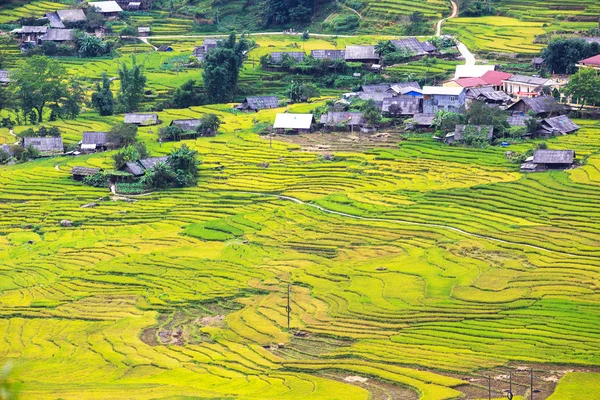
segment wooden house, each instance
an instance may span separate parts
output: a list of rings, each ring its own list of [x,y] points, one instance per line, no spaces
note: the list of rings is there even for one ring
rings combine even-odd
[[[559,103],[551,96],[541,96],[537,97],[524,97],[508,107],[506,111],[523,115],[533,112],[536,116],[543,117],[549,117],[564,114],[569,111],[568,107]]]
[[[73,179],[77,181],[81,181],[86,178],[85,177],[89,176],[94,175],[102,171],[102,169],[98,168],[92,168],[80,166],[76,166],[71,169],[70,173],[71,173]]]
[[[149,27],[138,27],[138,35],[141,37],[146,37],[150,36],[151,32],[151,28]]]
[[[533,68],[538,70],[541,69],[544,64],[544,59],[541,57],[534,57],[531,62],[531,65]]]
[[[157,51],[162,52],[172,52],[173,50],[173,48],[171,46],[167,45],[162,45],[157,48]]]
[[[162,157],[152,157],[138,160],[134,162],[127,162],[121,169],[121,171],[127,172],[135,177],[139,177],[144,175],[147,171],[153,169],[158,163],[163,162],[167,162],[168,158],[166,155]]]
[[[273,128],[276,133],[296,133],[294,134],[310,133],[312,129],[312,125],[314,121],[314,117],[313,114],[302,114],[280,113],[276,115],[276,116]]]
[[[134,2],[132,2],[128,0],[116,0],[120,7],[129,11],[147,10],[151,8],[152,4],[152,0],[137,0]]]
[[[436,114],[428,113],[430,114],[418,113],[413,115],[411,119],[409,124],[407,124],[407,129],[412,130],[412,129],[431,130],[433,129],[433,125],[435,118]]]
[[[114,19],[119,17],[123,10],[121,6],[115,1],[99,1],[97,2],[92,2],[88,3],[90,7],[94,7],[98,13],[102,14],[106,19]]]
[[[387,91],[394,96],[407,96],[423,98],[423,93],[421,87],[419,83],[415,81],[407,81],[409,82],[392,83]]]
[[[575,133],[581,128],[573,122],[570,118],[565,115],[558,116],[547,118],[541,120],[539,128],[537,134],[542,137],[550,137],[558,135],[565,135]]]
[[[277,64],[281,63],[283,60],[284,56],[287,56],[291,58],[295,61],[297,62],[301,62],[304,60],[305,54],[304,52],[271,52],[270,56],[273,62]]]
[[[252,97],[246,97],[242,103],[236,107],[238,110],[247,111],[252,111],[256,112],[263,109],[267,109],[278,108],[279,104],[278,100],[276,96],[256,96]]]
[[[124,115],[124,124],[132,124],[145,126],[150,125],[156,125],[160,123],[159,118],[157,114],[150,113],[146,114],[129,113]]]
[[[9,72],[6,70],[0,70],[0,85],[8,85],[11,81],[11,79],[9,77]]]
[[[83,132],[82,140],[79,148],[83,151],[89,151],[89,152],[106,150],[108,147],[108,132]]]
[[[354,130],[355,128],[358,129],[366,124],[362,112],[333,112],[331,111],[327,113],[322,115],[320,119],[320,123],[328,130],[346,129]]]
[[[14,29],[11,33],[15,36],[20,45],[24,45],[30,43],[34,45],[37,45],[39,38],[47,33],[49,27],[45,26],[23,26],[18,29]]]
[[[347,46],[345,50],[345,60],[349,62],[353,62],[372,63],[377,64],[379,61],[379,57],[376,52],[374,46],[370,45],[371,46]]]
[[[65,44],[74,43],[75,39],[74,29],[56,29],[50,28],[46,33],[38,39],[43,42],[48,41]]]
[[[391,40],[390,42],[396,47],[397,51],[403,52],[410,56],[422,56],[426,55],[431,54],[437,51],[436,47],[429,41],[421,42],[415,37],[411,37],[398,40]]]
[[[479,133],[484,135],[488,141],[492,141],[493,137],[493,126],[481,125],[457,125],[454,132],[450,132],[445,136],[444,140],[447,144],[451,144],[457,142],[461,142],[464,140],[464,136],[467,129],[473,129]]]
[[[345,60],[345,50],[313,50],[311,51],[311,55],[314,59],[329,60],[339,60],[337,59]]]
[[[538,172],[550,169],[567,169],[573,166],[575,159],[575,152],[572,150],[545,150],[539,149],[534,152],[533,157],[523,164],[521,166],[521,172]]]
[[[64,148],[63,144],[62,137],[24,137],[23,140],[23,147],[27,148],[30,146],[39,151],[43,155],[52,155],[61,154],[64,152]]]
[[[497,105],[508,105],[512,101],[511,97],[502,91],[497,91],[491,86],[486,86],[479,88],[471,88],[467,89],[466,93],[467,103],[474,101],[482,101],[488,104]]]
[[[201,120],[199,119],[177,119],[171,121],[170,126],[175,126],[180,128],[185,132],[196,132],[197,128],[201,126]]]
[[[216,48],[218,44],[218,40],[215,38],[206,38],[201,46],[195,46],[193,50],[193,56],[197,58],[200,62],[204,61],[205,55],[211,50]]]
[[[87,17],[82,9],[65,9],[50,13],[46,13],[46,18],[49,20],[50,28],[57,29],[61,29],[73,27],[77,28],[84,24],[87,20]]]

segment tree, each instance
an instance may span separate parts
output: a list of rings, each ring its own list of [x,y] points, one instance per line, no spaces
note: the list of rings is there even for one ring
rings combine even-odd
[[[136,143],[127,146],[117,153],[113,154],[113,163],[115,168],[119,169],[124,166],[128,162],[133,162],[147,157],[148,155],[146,147],[143,143]]]
[[[144,185],[150,188],[159,188],[159,189],[172,187],[176,181],[176,175],[174,170],[165,162],[159,162],[150,170],[146,172],[144,176],[141,181]]]
[[[14,105],[13,96],[9,87],[1,85],[0,86],[0,111],[5,110],[12,109]]]
[[[508,123],[508,118],[505,112],[498,108],[489,107],[485,102],[479,101],[473,101],[471,104],[467,112],[467,120],[470,125],[480,125],[493,126],[495,135],[502,138],[508,131],[510,127]]]
[[[600,53],[600,44],[596,43],[588,43],[582,39],[560,39],[550,42],[546,48],[542,51],[541,56],[544,60],[545,65],[549,67],[549,72],[563,74],[565,73],[570,74],[576,73],[577,69],[576,65],[578,61],[595,55]]]
[[[423,13],[419,11],[415,11],[409,15],[409,23],[405,29],[407,35],[420,35],[425,33],[428,29],[427,22]]]
[[[440,110],[436,115],[434,119],[433,124],[437,130],[446,131],[450,131],[455,129],[456,125],[466,122],[463,114],[455,112]]]
[[[102,39],[94,35],[89,35],[85,33],[78,37],[76,41],[79,48],[78,53],[83,57],[94,57],[105,53],[105,47]]]
[[[198,163],[197,158],[198,152],[189,148],[187,145],[183,144],[182,146],[176,149],[173,149],[167,160],[168,164],[176,171],[181,171],[194,177],[197,173],[198,167]]]
[[[144,89],[146,82],[146,76],[144,75],[142,67],[136,63],[135,57],[132,57],[132,67],[129,69],[124,61],[118,71],[120,82],[120,91],[118,97],[118,102],[125,112],[131,112],[137,110],[144,94]]]
[[[184,130],[180,127],[175,125],[171,125],[166,127],[160,128],[159,133],[159,137],[162,139],[172,141],[176,141],[181,140],[181,136],[185,133]]]
[[[581,102],[581,109],[585,104],[592,105],[600,103],[600,76],[597,70],[589,68],[581,68],[577,74],[571,76],[569,82],[566,86],[564,91],[566,95],[571,96]]]
[[[375,46],[375,50],[380,59],[387,55],[396,51],[396,48],[389,39],[384,41],[379,41]]]
[[[311,97],[315,97],[319,95],[319,91],[317,87],[313,84],[304,82],[292,81],[288,89],[288,95],[291,101],[295,103],[299,102],[308,101]]]
[[[196,80],[189,80],[181,86],[174,91],[171,103],[172,107],[177,108],[189,108],[187,107],[202,105],[206,103],[206,99],[196,87]]]
[[[104,26],[104,19],[103,14],[99,13],[96,7],[88,7],[85,11],[87,22],[86,20],[85,27],[86,29],[92,31],[101,27]]]
[[[376,127],[381,123],[382,119],[381,113],[373,100],[367,100],[361,108],[362,113],[367,125],[371,126]]]
[[[108,116],[114,114],[114,99],[113,94],[110,88],[112,84],[105,72],[102,72],[102,86],[100,83],[96,83],[96,91],[92,95],[92,103],[95,109],[99,112],[100,116]]]
[[[215,114],[206,114],[201,117],[201,125],[197,128],[197,132],[200,136],[216,134],[221,124],[219,117]]]
[[[107,141],[111,143],[117,147],[121,147],[130,145],[134,144],[137,140],[137,132],[138,128],[136,125],[128,124],[120,124],[115,126],[108,132],[107,137]]]
[[[66,97],[63,102],[59,110],[61,118],[72,119],[76,119],[81,112],[81,105],[84,101],[84,87],[79,79],[72,79],[68,86]]]
[[[217,47],[206,54],[204,62],[204,71],[203,76],[205,89],[210,101],[214,103],[223,103],[231,101],[236,94],[239,74],[239,70],[242,68],[245,51],[250,47],[248,42],[244,37],[236,42],[236,35],[232,33],[227,40],[218,42]]]
[[[36,122],[43,122],[43,115],[45,106],[50,102],[57,104],[66,94],[66,87],[65,83],[68,79],[65,69],[59,61],[42,56],[33,56],[27,59],[23,65],[13,73],[12,77],[13,81],[11,84],[15,90],[15,96],[22,111],[24,116],[33,116]]]

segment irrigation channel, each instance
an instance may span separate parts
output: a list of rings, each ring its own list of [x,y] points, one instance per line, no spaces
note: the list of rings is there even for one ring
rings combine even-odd
[[[575,254],[558,250],[550,249],[525,243],[515,242],[470,232],[452,226],[422,222],[418,222],[396,219],[391,219],[371,217],[367,217],[346,213],[325,208],[316,204],[305,202],[297,198],[289,196],[273,194],[269,194],[254,192],[239,191],[238,193],[243,193],[267,197],[275,197],[284,200],[294,202],[298,204],[317,209],[325,213],[360,220],[376,222],[403,224],[428,227],[433,228],[439,228],[449,230],[468,236],[514,246],[520,246],[542,251],[580,258],[596,258],[596,256]]]

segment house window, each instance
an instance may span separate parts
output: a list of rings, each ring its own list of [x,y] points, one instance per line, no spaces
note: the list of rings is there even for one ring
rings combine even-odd
[[[456,101],[456,97],[455,96],[451,96],[450,99],[451,102],[455,102]]]

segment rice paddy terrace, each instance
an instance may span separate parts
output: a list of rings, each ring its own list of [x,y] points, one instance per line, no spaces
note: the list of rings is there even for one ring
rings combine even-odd
[[[0,361],[14,360],[13,378],[20,384],[22,398],[41,399],[417,399],[487,398],[487,376],[491,375],[494,397],[501,398],[508,384],[507,367],[536,369],[537,399],[598,399],[600,352],[600,274],[600,124],[583,121],[580,134],[548,141],[550,148],[573,148],[586,165],[575,170],[523,175],[506,160],[502,148],[479,150],[446,147],[426,137],[411,137],[390,148],[335,152],[333,161],[300,149],[296,144],[264,140],[250,132],[254,122],[271,121],[275,111],[235,116],[226,107],[198,108],[160,112],[164,124],[175,118],[194,117],[210,111],[223,115],[223,134],[185,142],[199,151],[203,162],[198,186],[128,198],[111,198],[107,190],[88,187],[72,181],[68,172],[73,165],[110,166],[110,154],[53,158],[0,168],[0,333]],[[76,142],[84,130],[105,129],[119,119],[86,115],[76,122],[60,123],[66,142]],[[155,133],[140,132],[153,154],[167,154],[175,143],[156,144]],[[291,285],[291,330],[287,330],[287,284]],[[528,394],[528,374],[515,388],[520,397]],[[73,227],[60,227],[63,218],[73,221]],[[312,106],[302,105],[291,110],[305,112]],[[516,146],[518,151],[531,147],[530,143]]]

